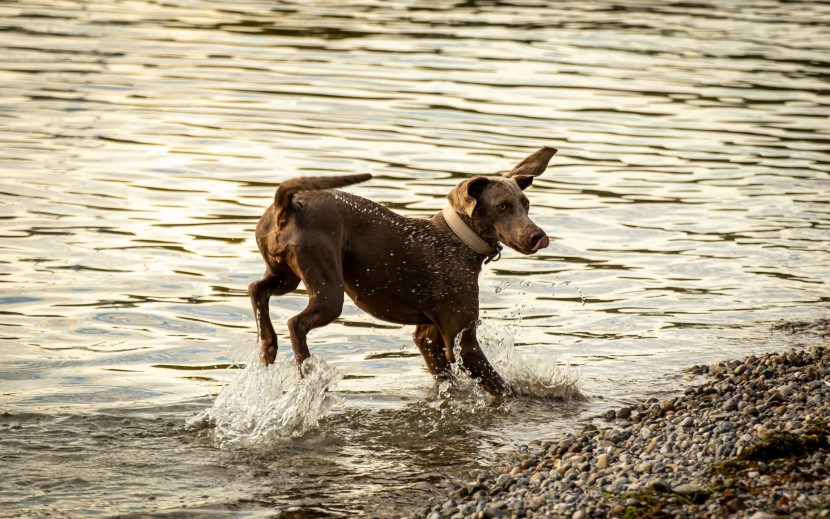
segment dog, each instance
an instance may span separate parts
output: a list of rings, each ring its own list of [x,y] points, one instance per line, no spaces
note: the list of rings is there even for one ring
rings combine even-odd
[[[336,189],[369,180],[370,174],[294,178],[279,185],[272,205],[266,210],[255,229],[256,243],[267,267],[263,278],[251,284],[248,290],[256,317],[260,354],[267,365],[276,361],[277,339],[269,314],[269,298],[294,291],[302,280],[308,292],[308,306],[287,322],[291,344],[302,375],[302,362],[310,356],[306,337],[311,330],[329,324],[341,314],[345,291],[358,307],[379,319],[403,325],[415,325],[413,336],[431,374],[438,380],[451,380],[451,365],[456,362],[456,351],[460,352],[460,366],[489,393],[499,396],[510,395],[510,388],[485,357],[476,339],[476,324],[479,316],[478,277],[483,265],[500,257],[501,243],[523,254],[532,254],[550,245],[548,236],[528,218],[529,202],[523,192],[546,168],[557,149],[542,146],[503,176],[474,176],[456,185],[447,196],[449,205],[429,219],[405,218],[369,200]]]

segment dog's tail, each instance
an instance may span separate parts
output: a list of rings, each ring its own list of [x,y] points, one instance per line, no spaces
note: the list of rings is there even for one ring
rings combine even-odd
[[[329,176],[301,177],[288,180],[280,184],[275,194],[274,205],[280,210],[289,206],[292,198],[297,192],[309,190],[316,190],[335,189],[366,181],[372,178],[372,174],[355,174],[353,175]]]

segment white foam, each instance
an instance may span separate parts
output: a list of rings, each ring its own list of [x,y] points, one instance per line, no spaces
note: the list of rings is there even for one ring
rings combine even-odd
[[[190,428],[208,428],[216,446],[223,449],[253,449],[269,447],[276,440],[297,437],[316,427],[319,421],[330,410],[343,402],[342,397],[333,392],[333,388],[342,378],[342,374],[315,354],[303,363],[304,379],[300,377],[293,357],[285,358],[281,363],[265,366],[254,357],[247,365],[217,396],[212,407],[189,419],[186,426]]]
[[[476,331],[478,341],[487,358],[516,395],[527,396],[544,399],[569,400],[584,398],[579,388],[579,372],[569,366],[559,366],[554,358],[521,351],[514,346],[514,338],[508,328],[483,321],[479,321]],[[458,350],[455,357],[460,358]]]

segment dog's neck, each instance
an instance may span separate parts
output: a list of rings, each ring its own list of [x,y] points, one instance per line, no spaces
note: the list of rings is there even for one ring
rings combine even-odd
[[[477,253],[487,256],[486,263],[500,259],[501,245],[497,242],[495,246],[491,246],[470,228],[450,205],[446,205],[442,212],[444,219],[449,227],[456,236]]]

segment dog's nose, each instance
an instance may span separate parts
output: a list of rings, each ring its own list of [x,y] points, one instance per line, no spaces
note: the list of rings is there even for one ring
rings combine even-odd
[[[546,248],[549,244],[549,240],[544,231],[539,228],[531,237],[530,243],[533,244],[531,248],[532,252],[536,252],[541,249]]]

